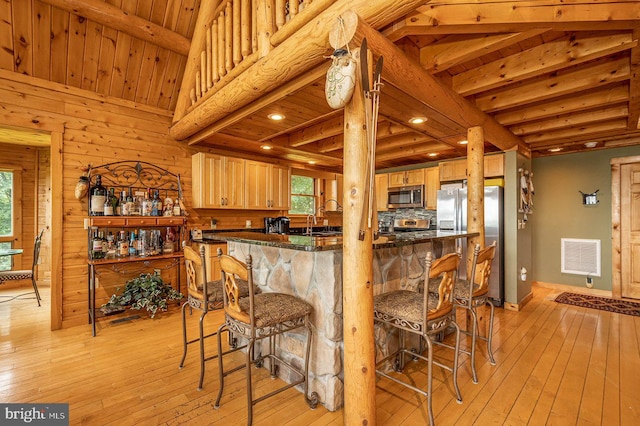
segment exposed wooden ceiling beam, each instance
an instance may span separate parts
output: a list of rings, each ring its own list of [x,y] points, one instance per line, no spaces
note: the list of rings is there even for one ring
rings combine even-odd
[[[452,86],[454,90],[463,96],[467,96],[482,92],[554,71],[583,63],[622,51],[630,49],[637,46],[637,40],[632,40],[631,34],[619,34],[603,35],[590,33],[586,35],[569,36],[549,42],[454,76],[452,80]]]
[[[590,125],[597,122],[608,121],[623,119],[628,116],[628,109],[627,104],[620,104],[621,105],[596,110],[592,110],[564,115],[555,119],[549,119],[542,121],[513,126],[509,128],[513,133],[520,136],[541,132],[549,132],[571,127]]]
[[[496,120],[505,126],[514,124],[543,119],[573,112],[585,110],[597,107],[604,107],[627,101],[629,93],[627,87],[621,84],[613,86],[608,86],[594,90],[582,92],[547,102],[543,104],[535,104],[531,106],[505,111],[495,115]]]
[[[496,92],[489,92],[476,98],[476,104],[482,111],[491,112],[517,107],[528,103],[535,102],[594,88],[599,86],[630,79],[629,59],[625,57],[612,59],[600,64],[561,73],[557,75],[539,79],[532,82],[517,85],[513,88]]]
[[[130,15],[121,9],[99,0],[39,0],[52,6],[86,18],[134,37],[146,41],[184,56],[188,56],[191,41],[179,34],[154,23],[134,15]]]
[[[503,34],[453,35],[444,38],[435,43],[431,44],[420,49],[420,62],[424,68],[433,73],[441,72],[461,63],[468,61],[517,43],[548,31],[548,29],[534,29],[529,31]]]
[[[499,33],[518,32],[536,28],[548,28],[566,31],[583,31],[617,29],[631,29],[635,27],[640,15],[640,6],[638,2],[622,1],[612,1],[573,3],[567,3],[561,0],[537,1],[533,2],[511,1],[482,2],[470,1],[442,2],[422,6],[402,20],[385,29],[383,34],[393,41],[409,35],[488,33]]]
[[[569,128],[551,132],[544,132],[523,136],[522,139],[532,146],[532,149],[542,143],[546,146],[553,145],[566,141],[585,140],[596,139],[600,136],[605,135],[609,132],[619,131],[626,128],[626,118],[617,120]]]
[[[344,130],[344,120],[342,115],[329,120],[306,128],[291,134],[289,138],[289,145],[292,147],[297,147],[318,141],[330,137],[342,134]]]

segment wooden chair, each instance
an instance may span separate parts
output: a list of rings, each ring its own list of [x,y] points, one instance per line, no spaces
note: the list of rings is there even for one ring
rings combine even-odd
[[[44,229],[42,229],[35,240],[34,246],[32,268],[29,270],[20,270],[4,271],[0,272],[0,284],[6,281],[15,280],[26,280],[31,279],[38,306],[41,306],[41,297],[38,290],[36,276],[37,278],[36,272],[39,256],[41,242]]]
[[[451,372],[457,400],[461,404],[462,399],[457,380],[457,371],[460,335],[460,329],[452,317],[453,305],[453,290],[460,258],[459,253],[446,254],[435,261],[430,251],[426,258],[425,288],[429,288],[429,282],[438,280],[438,291],[436,295],[425,292],[402,290],[391,291],[374,297],[374,320],[382,324],[389,325],[399,330],[399,349],[376,362],[376,373],[427,397],[427,405],[430,424],[434,423],[432,404],[432,372],[434,364]],[[395,367],[397,371],[403,371],[405,363],[404,354],[427,362],[427,390],[421,389],[380,369],[389,360],[395,357]],[[455,330],[454,358],[451,366],[434,359],[433,348],[434,344],[441,344],[432,337],[443,332],[448,326],[453,326]],[[426,356],[406,346],[405,337],[406,332],[418,335],[425,343],[428,352]]]
[[[496,241],[491,245],[480,250],[480,244],[477,244],[474,249],[471,272],[469,276],[474,278],[470,280],[457,279],[455,286],[454,297],[454,307],[466,308],[472,317],[472,331],[462,330],[460,331],[472,337],[471,350],[462,350],[462,352],[469,354],[471,358],[471,365],[474,384],[478,382],[475,361],[476,343],[478,339],[486,341],[489,360],[492,365],[496,364],[492,351],[492,339],[493,329],[494,307],[493,303],[488,299],[488,288],[492,262],[495,256],[496,248]],[[482,336],[479,332],[477,308],[486,304],[490,307],[490,311],[489,328],[487,336]]]
[[[308,303],[294,296],[281,293],[267,293],[255,294],[253,280],[251,255],[247,257],[246,264],[229,255],[224,255],[219,248],[218,253],[224,286],[224,301],[225,321],[218,330],[218,343],[220,386],[219,391],[214,407],[219,408],[224,389],[224,377],[244,368],[246,376],[248,416],[248,425],[252,425],[253,405],[292,387],[303,384],[305,399],[310,408],[316,408],[319,396],[314,392],[308,396],[308,372],[310,348],[312,331],[310,323],[312,308]],[[252,389],[251,362],[260,365],[268,358],[271,376],[275,379],[279,366],[285,367],[292,373],[290,378],[298,377],[297,379],[269,393],[254,399]],[[299,369],[276,354],[276,336],[286,332],[290,332],[300,328],[306,329],[306,339],[304,352],[303,369]],[[248,343],[244,346],[233,348],[223,353],[221,334],[224,330],[231,330],[236,337],[240,337]],[[223,363],[223,356],[241,349],[246,349],[245,363],[225,371]],[[254,347],[256,342],[266,338],[270,339],[267,353],[254,358]],[[245,298],[240,298],[240,284],[243,280],[248,282],[249,296]]]
[[[207,275],[204,248],[202,247],[199,254],[189,246],[184,246],[184,255],[187,280],[187,299],[182,307],[183,342],[184,348],[183,355],[179,367],[183,368],[187,353],[188,345],[198,342],[200,353],[200,374],[198,390],[202,390],[205,370],[205,362],[217,358],[217,354],[205,358],[204,339],[215,336],[217,332],[210,333],[205,336],[204,329],[204,320],[209,310],[223,309],[223,292],[221,280],[206,282]],[[187,335],[186,308],[201,310],[199,322],[199,334],[197,338],[189,340]],[[249,293],[246,281],[239,283],[239,297],[246,297]],[[230,335],[230,343],[233,343]]]

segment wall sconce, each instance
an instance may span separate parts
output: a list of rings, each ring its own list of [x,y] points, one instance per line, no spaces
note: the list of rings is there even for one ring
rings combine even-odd
[[[584,193],[581,191],[579,191],[581,194],[583,198],[583,205],[594,205],[600,202],[597,198],[597,193],[599,189],[591,193]]]

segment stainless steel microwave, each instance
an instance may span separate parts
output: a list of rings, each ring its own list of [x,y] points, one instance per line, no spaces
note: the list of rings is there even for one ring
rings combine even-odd
[[[387,205],[389,209],[424,207],[424,201],[425,192],[424,185],[416,185],[414,186],[392,187],[388,188]]]

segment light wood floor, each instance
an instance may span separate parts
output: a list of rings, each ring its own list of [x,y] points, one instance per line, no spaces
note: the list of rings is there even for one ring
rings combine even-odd
[[[0,304],[0,402],[65,402],[70,404],[70,423],[92,425],[208,425],[213,424],[236,425],[246,424],[245,388],[242,373],[230,376],[220,410],[212,409],[218,387],[217,368],[213,362],[208,365],[204,391],[196,391],[198,373],[197,352],[191,351],[184,369],[177,368],[182,352],[179,310],[174,309],[154,320],[143,318],[119,324],[102,323],[95,339],[87,326],[49,332],[49,295],[46,287],[42,292],[46,302],[39,309],[34,300],[14,300]],[[575,424],[640,425],[640,318],[558,304],[552,301],[554,291],[535,287],[533,300],[519,313],[497,309],[494,343],[496,367],[486,362],[484,348],[478,358],[479,385],[471,383],[468,362],[459,370],[459,381],[464,401],[458,405],[452,395],[450,377],[438,372],[434,394],[435,421],[441,425],[499,424],[512,425],[571,425]],[[289,391],[260,403],[254,409],[254,425],[343,425],[342,411],[332,413],[323,408],[309,410],[298,390]],[[380,380],[377,389],[377,425],[418,425],[426,423],[427,415],[423,398],[386,380]],[[255,370],[260,378],[257,392],[263,392],[278,383],[269,378],[264,369]],[[424,383],[424,376],[412,362],[406,371],[416,383]],[[210,315],[209,326],[215,326],[221,318],[218,313]],[[0,296],[27,290],[0,290]],[[189,328],[194,332],[197,321],[194,315]],[[390,391],[399,391],[399,396],[393,396]]]

